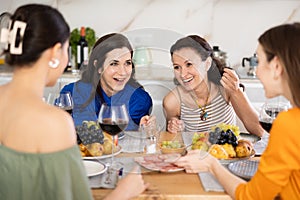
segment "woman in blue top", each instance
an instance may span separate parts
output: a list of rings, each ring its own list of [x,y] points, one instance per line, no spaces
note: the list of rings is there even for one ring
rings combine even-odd
[[[130,120],[126,130],[137,130],[140,123],[149,123],[149,116],[152,106],[152,100],[150,96],[134,78],[134,66],[132,62],[133,50],[127,38],[121,34],[113,33],[104,36],[97,40],[92,51],[87,68],[83,72],[81,80],[67,85],[63,88],[61,92],[69,91],[72,95],[74,103],[73,113],[72,115],[76,125],[81,125],[83,120],[89,120],[96,121],[102,103],[106,103],[109,105],[125,104],[130,116]]]

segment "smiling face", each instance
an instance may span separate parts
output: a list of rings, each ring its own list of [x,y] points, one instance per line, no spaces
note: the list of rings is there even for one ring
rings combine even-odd
[[[106,94],[110,96],[124,89],[124,88],[126,84],[130,78],[132,71],[132,63],[131,54],[129,50],[129,49],[124,47],[124,48],[115,49],[106,54],[106,58],[104,62],[102,70],[100,71],[101,75],[101,79],[100,80],[102,88],[106,93]]]
[[[274,80],[273,75],[275,72],[274,73],[274,69],[272,66],[274,61],[273,59],[269,62],[268,62],[266,54],[263,49],[263,47],[259,44],[256,51],[258,59],[258,65],[256,71],[256,73],[258,77],[262,83],[265,91],[265,96],[268,98],[272,98],[276,96],[277,96],[277,92],[278,86],[275,86],[274,84]]]
[[[178,82],[187,90],[192,90],[194,89],[201,84],[206,77],[207,76],[207,72],[205,68],[205,62],[203,62],[199,54],[194,50],[190,48],[183,48],[178,50],[177,50],[173,53],[172,58],[172,60],[174,71],[175,76]]]

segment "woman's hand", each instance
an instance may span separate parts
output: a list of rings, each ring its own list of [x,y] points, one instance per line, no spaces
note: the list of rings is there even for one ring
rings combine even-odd
[[[236,73],[234,70],[228,68],[224,68],[224,72],[220,82],[221,82],[222,85],[229,94],[235,92],[239,90],[239,84],[240,84],[238,75]]]
[[[116,199],[125,200],[130,199],[139,195],[140,194],[149,187],[149,183],[144,183],[144,181],[141,174],[139,172],[139,168],[137,165],[127,176],[119,181],[116,188],[104,199]]]
[[[179,118],[173,117],[168,121],[167,129],[169,132],[174,133],[180,132],[184,130],[184,125],[183,121],[178,119]]]
[[[193,151],[189,151],[187,155],[182,157],[177,160],[176,161],[174,164],[180,167],[183,167],[187,173],[194,173],[205,172],[210,171],[210,167],[212,162],[217,159],[213,157],[207,152],[206,152],[199,150],[191,150]]]
[[[151,126],[152,127],[156,127],[156,116],[150,116],[146,115],[142,117],[140,121],[140,124],[138,125],[142,126],[143,125],[147,127]]]
[[[147,115],[143,117],[142,118],[140,122],[140,126],[139,130],[146,133],[147,136],[150,136],[156,133],[157,129],[156,124],[156,117],[154,116],[149,116]]]

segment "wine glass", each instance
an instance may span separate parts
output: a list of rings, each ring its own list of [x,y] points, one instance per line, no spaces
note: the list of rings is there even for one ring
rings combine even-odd
[[[116,169],[118,168],[118,164],[114,162],[114,149],[115,139],[119,133],[123,131],[127,126],[129,121],[128,113],[125,105],[124,104],[120,105],[109,105],[105,103],[104,102],[101,106],[99,113],[98,119],[98,123],[99,123],[102,130],[112,136],[112,149],[111,162],[109,168],[108,176],[105,183],[110,185],[112,181],[110,176],[111,174],[110,169]]]
[[[277,116],[281,111],[285,111],[289,108],[289,104],[288,103],[280,102],[265,102],[262,106],[259,115],[259,120],[260,124],[265,131],[270,132],[273,122]]]
[[[54,105],[66,111],[71,115],[72,115],[72,113],[74,105],[72,97],[70,92],[62,92],[60,93],[49,93],[48,98],[47,100],[48,104]]]

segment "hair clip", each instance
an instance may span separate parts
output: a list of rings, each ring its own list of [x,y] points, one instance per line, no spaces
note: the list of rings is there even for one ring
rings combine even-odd
[[[8,47],[8,44],[10,44],[10,53],[13,54],[18,55],[22,54],[23,40],[23,38],[27,24],[24,22],[18,21],[14,21],[14,24],[12,30],[9,31],[12,22],[10,20],[8,29],[4,28],[1,29],[1,35],[0,42],[5,44],[5,47],[4,47],[7,51]],[[21,39],[17,47],[16,45],[16,41],[17,35],[19,33]]]

